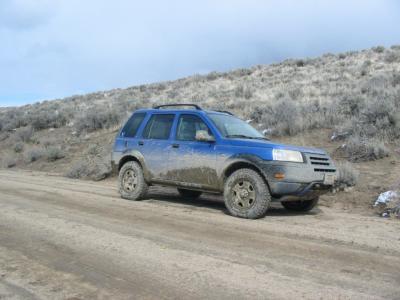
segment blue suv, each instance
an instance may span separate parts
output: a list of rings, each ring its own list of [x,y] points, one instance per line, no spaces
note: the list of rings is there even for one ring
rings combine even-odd
[[[145,196],[149,186],[153,185],[174,186],[184,198],[197,198],[204,192],[218,193],[223,194],[226,207],[233,216],[255,219],[264,216],[271,201],[280,201],[286,209],[294,211],[310,211],[317,203],[320,195],[330,190],[336,178],[336,169],[330,157],[324,150],[279,144],[270,141],[250,125],[228,112],[202,110],[199,106],[192,104],[159,105],[151,109],[141,109],[134,112],[117,136],[112,153],[112,165],[119,173],[119,191],[123,199],[139,200]],[[192,109],[170,109],[178,106],[194,107]]]

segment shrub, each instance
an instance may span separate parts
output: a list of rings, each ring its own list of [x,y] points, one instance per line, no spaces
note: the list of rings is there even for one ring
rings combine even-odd
[[[9,155],[9,156],[4,157],[3,162],[3,166],[7,168],[11,168],[16,166],[16,159],[12,156]]]
[[[55,147],[48,147],[46,150],[46,157],[49,162],[64,158],[65,157],[65,153],[59,148]]]
[[[397,87],[395,86],[400,85],[400,74],[398,73],[397,73],[393,75],[392,83],[393,87]]]
[[[94,180],[101,180],[107,178],[111,173],[111,167],[108,161],[108,159],[104,158],[100,158],[92,161],[90,160],[84,160],[80,161],[72,166],[70,170],[68,170],[65,176],[71,178],[77,179],[82,178],[88,178]]]
[[[49,128],[58,128],[64,126],[67,122],[67,117],[63,114],[57,111],[49,111],[45,109],[42,111],[36,112],[31,115],[29,119],[30,123],[35,130],[41,130]]]
[[[16,134],[18,138],[19,139],[23,142],[29,142],[31,139],[33,135],[33,130],[31,126],[27,126],[27,127],[22,128],[18,130],[17,130]]]
[[[369,139],[358,136],[351,136],[344,148],[345,149],[345,153],[347,157],[350,161],[367,161],[380,159],[385,157],[389,155],[389,151],[386,147],[382,141],[375,139]]]
[[[237,86],[234,93],[237,98],[241,98],[250,99],[253,95],[253,93],[250,87],[241,85]]]
[[[25,162],[29,163],[34,162],[38,160],[43,157],[43,151],[40,149],[30,149],[24,153],[24,158]]]
[[[335,184],[336,185],[340,187],[347,186],[355,186],[358,180],[359,176],[359,172],[353,167],[351,163],[347,162],[337,162],[336,164],[337,172],[338,176],[336,181]]]
[[[219,75],[218,72],[214,72],[216,71],[209,73],[206,75],[207,80],[211,81],[217,79]]]
[[[287,135],[292,136],[303,130],[302,129],[303,122],[301,117],[299,108],[289,97],[284,97],[274,104],[267,106],[256,111],[256,113],[252,114],[250,118],[255,120],[257,123],[261,122],[267,128],[271,128],[273,135],[278,136]]]
[[[75,123],[76,129],[80,132],[85,131],[83,130],[89,131],[93,131],[105,128],[109,128],[119,123],[120,121],[120,115],[116,111],[112,110],[103,111],[99,110],[90,110],[78,117]]]
[[[90,144],[87,150],[87,154],[89,155],[96,156],[100,154],[100,150],[101,150],[99,146],[100,145],[95,144],[91,144],[91,146]]]
[[[385,47],[383,46],[376,46],[378,47],[373,47],[372,50],[377,53],[381,53],[385,51]]]
[[[57,143],[56,142],[54,139],[50,138],[44,138],[40,140],[40,144],[44,146],[46,148],[47,148]]]
[[[15,144],[13,148],[14,152],[19,153],[21,153],[22,152],[24,148],[24,144],[20,142],[19,142]]]
[[[297,67],[304,67],[305,65],[305,61],[301,59],[297,59],[295,63]]]
[[[392,63],[400,61],[400,53],[392,51],[390,51],[386,53],[385,58],[384,57],[385,62],[390,63]]]

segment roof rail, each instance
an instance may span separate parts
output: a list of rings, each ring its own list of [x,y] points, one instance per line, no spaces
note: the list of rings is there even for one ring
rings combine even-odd
[[[228,111],[222,110],[216,110],[216,112],[224,113],[234,116],[234,114]]]
[[[184,104],[167,104],[163,105],[153,106],[154,109],[159,109],[164,107],[168,107],[183,106],[191,106],[195,108],[197,110],[201,110],[203,109],[199,106],[195,104],[182,103]]]

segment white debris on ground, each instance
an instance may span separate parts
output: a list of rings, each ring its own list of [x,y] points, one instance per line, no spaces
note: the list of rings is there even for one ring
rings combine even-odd
[[[400,218],[400,195],[398,192],[390,190],[390,191],[385,192],[380,194],[376,201],[375,202],[374,207],[378,207],[380,209],[380,213],[382,217],[387,217],[394,216]]]
[[[385,204],[393,200],[398,196],[396,192],[394,191],[386,191],[388,192],[381,193],[375,203],[374,206],[376,206],[380,204]]]

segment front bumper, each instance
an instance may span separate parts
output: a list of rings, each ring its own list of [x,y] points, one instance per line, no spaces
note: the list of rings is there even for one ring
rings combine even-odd
[[[304,200],[309,200],[324,194],[330,191],[333,185],[328,185],[321,182],[312,182],[308,184],[301,183],[285,182],[271,182],[270,185],[271,193],[274,200],[279,201]]]
[[[326,177],[336,177],[336,168],[328,155],[304,154],[305,163],[300,163],[273,161],[263,162],[261,169],[268,181],[269,187],[273,198],[279,201],[302,200],[306,200],[311,199],[326,193],[331,189],[334,182],[327,182]],[[276,179],[274,175],[278,173],[284,174],[284,178],[280,180]]]

